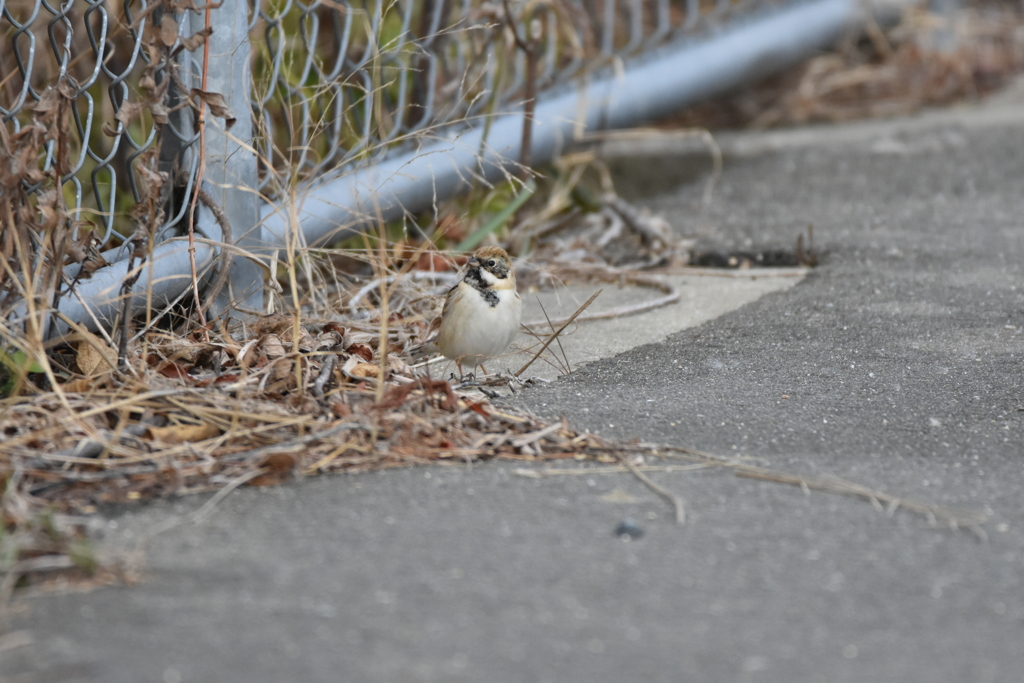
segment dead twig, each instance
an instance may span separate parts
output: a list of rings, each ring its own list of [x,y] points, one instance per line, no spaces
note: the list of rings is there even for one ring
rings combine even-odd
[[[661,129],[641,128],[622,130],[597,131],[586,135],[583,141],[598,143],[623,141],[630,142],[654,139],[658,141],[697,138],[706,146],[712,162],[712,173],[705,186],[702,196],[702,205],[705,209],[710,205],[714,190],[721,177],[724,166],[723,155],[720,147],[711,132],[705,128],[697,127],[686,129],[666,131]]]
[[[197,195],[202,202],[214,215],[221,229],[222,234],[220,252],[220,263],[217,275],[209,289],[204,304],[200,307],[200,312],[209,310],[229,280],[231,265],[234,257],[233,248],[233,237],[232,228],[224,211],[205,190],[197,187]],[[194,254],[194,233],[190,231],[193,241],[191,245],[191,267],[195,269]]]
[[[312,388],[313,394],[319,398],[323,398],[325,386],[332,376],[334,368],[337,362],[337,356],[334,354],[328,354],[325,358],[322,368]]]
[[[619,466],[560,468],[552,468],[534,469],[518,468],[513,470],[514,474],[529,478],[542,478],[548,476],[564,476],[605,475],[630,473],[634,471],[624,465]],[[691,465],[634,465],[636,469],[644,473],[651,472],[676,473],[710,469],[714,465],[708,464],[693,464]]]
[[[565,427],[560,423],[555,423],[543,429],[536,432],[526,434],[520,437],[515,438],[511,440],[511,445],[517,449],[521,449],[557,432]]]
[[[532,131],[536,100],[537,62],[536,37],[532,34],[531,21],[525,27],[525,38],[521,37],[514,21],[508,0],[502,0],[503,4],[505,20],[517,47],[524,53],[526,60],[526,65],[522,136],[521,141],[519,178],[524,180],[529,176],[532,162]]]
[[[625,455],[621,453],[614,454],[619,460],[631,473],[651,490],[673,506],[675,514],[675,521],[678,526],[684,526],[686,521],[685,502],[682,497],[677,495],[653,481],[634,463]]]
[[[576,311],[573,315],[566,319],[559,329],[552,334],[530,360],[513,375],[518,377],[529,368],[568,325],[572,323],[597,297],[603,290],[598,289],[586,302],[583,303]]]
[[[952,530],[967,528],[983,540],[987,540],[987,534],[981,526],[989,519],[986,514],[926,503],[885,493],[833,476],[814,478],[776,471],[724,458],[689,448],[648,444],[638,444],[635,448],[643,452],[665,457],[672,457],[732,469],[737,476],[759,480],[798,486],[805,491],[816,490],[861,498],[871,503],[875,509],[891,517],[900,508],[925,516],[929,523],[935,527],[940,519]]]
[[[751,279],[803,277],[811,271],[807,266],[793,267],[782,267],[739,269],[710,268],[706,267],[688,266],[680,268],[655,269],[652,274],[667,275],[732,278],[737,279],[747,278]]]
[[[202,506],[191,515],[191,521],[197,525],[203,522],[218,504],[233,491],[239,487],[257,477],[267,473],[267,468],[261,467],[244,473],[234,479],[223,487]]]
[[[622,270],[600,266],[598,267],[575,267],[561,271],[562,272],[610,282],[617,282],[658,289],[666,295],[647,301],[615,307],[607,310],[577,316],[576,314],[569,318],[550,321],[550,325],[560,325],[570,321],[582,322],[618,318],[649,311],[678,302],[683,293],[673,286],[658,278],[633,271]],[[546,319],[524,323],[524,325],[531,327],[546,324]]]
[[[564,368],[565,374],[571,374],[572,370],[567,356],[561,343],[560,339],[556,337],[556,342],[558,345],[564,364]],[[541,308],[552,334],[555,330],[554,325],[547,313],[545,308],[539,297],[537,297],[538,304]]]
[[[193,293],[201,327],[206,327],[206,321],[200,296],[195,259],[195,215],[205,169],[205,100],[200,96],[195,106],[197,110],[196,117],[196,126],[199,137],[199,157],[195,183],[195,191],[191,197],[187,227],[189,244],[189,254]],[[200,88],[202,92],[208,92],[208,79],[210,52],[210,44],[208,40],[203,42],[203,56]],[[211,32],[211,5],[207,4],[204,17],[205,22],[204,31]]]
[[[355,430],[371,431],[372,427],[361,422],[340,422],[329,428],[311,433],[301,437],[284,442],[238,452],[224,457],[220,461],[225,463],[252,462],[264,456],[296,450],[310,443],[325,440],[330,437],[343,432]]]
[[[34,573],[72,569],[75,565],[74,561],[69,555],[45,555],[17,561],[5,574],[0,586],[0,630],[5,630],[7,618],[7,609],[15,587],[22,576]]]
[[[981,513],[974,513],[916,501],[895,496],[832,476],[816,479],[748,466],[735,467],[736,476],[797,486],[806,491],[811,489],[856,497],[868,501],[880,512],[891,518],[900,507],[924,515],[932,526],[937,526],[940,519],[952,530],[968,528],[983,540],[987,540],[987,533],[979,526],[988,520],[988,516]]]

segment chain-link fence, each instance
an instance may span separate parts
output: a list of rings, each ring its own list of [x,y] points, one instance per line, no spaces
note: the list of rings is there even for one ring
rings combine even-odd
[[[432,134],[441,126],[507,110],[525,89],[527,55],[510,36],[502,5],[471,0],[386,1],[310,3],[265,0],[250,8],[252,103],[260,165],[259,188],[271,197],[294,180],[380,154],[415,135]],[[71,158],[63,175],[74,217],[100,224],[99,241],[106,244],[116,227],[124,233],[131,208],[141,200],[136,162],[142,153],[159,144],[164,165],[179,164],[186,193],[197,172],[198,155],[184,153],[199,143],[193,110],[178,109],[175,117],[156,109],[173,110],[183,103],[177,87],[162,108],[150,102],[148,72],[164,73],[152,44],[187,47],[189,37],[202,29],[201,12],[184,12],[191,2],[144,2],[9,0],[1,4],[0,32],[6,45],[0,53],[0,114],[9,133],[16,134],[28,121],[47,89],[66,81],[72,116],[68,142]],[[681,33],[703,33],[737,15],[772,3],[753,0],[707,3],[660,0],[563,0],[511,5],[521,37],[528,36],[536,48],[536,88],[544,91],[651,48]],[[185,48],[175,56],[186,84],[201,79],[201,46],[194,56]],[[182,223],[186,201],[167,213],[167,228]],[[52,141],[42,165],[44,173],[56,165]],[[211,14],[214,34],[226,18],[219,9]],[[235,117],[243,113],[228,104]]]
[[[474,129],[479,150],[490,144],[495,123],[503,114],[522,117],[523,101],[552,99],[603,77],[622,80],[625,65],[651,59],[666,47],[702,39],[797,5],[832,4],[840,24],[848,18],[853,0],[507,0],[365,0],[361,1],[233,0],[197,6],[203,0],[66,0],[0,0],[0,130],[8,159],[0,190],[25,196],[13,223],[42,229],[60,222],[64,247],[37,255],[55,268],[88,262],[88,254],[105,250],[103,262],[51,279],[49,296],[57,303],[85,275],[126,257],[128,250],[111,251],[146,223],[156,244],[183,234],[191,223],[214,244],[227,238],[220,228],[230,225],[232,242],[253,248],[281,243],[284,218],[268,229],[275,202],[348,169],[374,166]],[[258,287],[259,275],[253,270],[235,283],[249,281],[248,292]],[[6,287],[0,307],[6,311],[18,288]],[[196,202],[198,185],[211,189],[212,199]],[[812,28],[834,38],[836,20],[830,16],[828,28]],[[321,239],[329,230],[321,225],[309,239]],[[111,270],[107,293],[121,276]],[[786,47],[789,35],[772,37]],[[10,234],[5,257],[13,254]],[[70,317],[89,322],[85,313]]]
[[[720,1],[709,3],[656,0],[561,0],[503,4],[476,0],[433,0],[394,2],[379,1],[338,5],[262,2],[251,28],[254,45],[254,102],[262,161],[261,188],[274,176],[268,169],[311,175],[363,158],[379,156],[415,135],[437,135],[439,129],[454,123],[470,124],[510,109],[525,97],[530,87],[543,92],[577,80],[684,33],[703,33],[743,13],[772,4],[771,0]],[[514,25],[520,44],[509,28]]]

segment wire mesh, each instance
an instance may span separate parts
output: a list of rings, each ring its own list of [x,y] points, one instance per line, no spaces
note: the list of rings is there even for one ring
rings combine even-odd
[[[527,52],[516,42],[511,26],[536,56],[535,91],[545,92],[564,86],[680,36],[705,34],[740,16],[779,3],[766,0],[679,0],[555,0],[544,2],[482,2],[478,0],[384,0],[360,2],[314,2],[310,5],[284,0],[264,0],[253,13],[254,100],[261,164],[261,188],[273,194],[273,182],[317,175],[325,170],[387,155],[397,147],[450,133],[454,127],[484,123],[488,116],[510,111],[522,102],[528,79]]]
[[[527,83],[527,54],[516,42],[511,26],[536,55],[535,86],[541,92],[565,86],[678,37],[708,33],[736,18],[785,0],[568,0],[489,2],[478,0],[384,0],[336,1],[260,0],[250,4],[252,103],[260,191],[270,200],[297,181],[348,165],[376,159],[427,138],[449,135],[455,127],[480,124],[490,115],[510,111],[522,101]],[[60,84],[71,108],[63,139],[49,138],[30,162],[49,175],[57,168],[74,239],[82,228],[89,229],[94,244],[110,246],[132,230],[132,212],[147,190],[140,158],[147,153],[160,157],[158,167],[174,179],[163,195],[163,238],[182,229],[199,162],[195,109],[184,98],[200,74],[202,46],[189,53],[204,11],[189,0],[69,0],[61,4],[44,0],[0,0],[0,116],[3,120],[5,147],[32,125],[46,93]],[[157,101],[152,94],[172,75],[176,79]],[[25,179],[27,190],[42,190],[46,184]],[[165,56],[172,54],[179,67],[171,74]],[[220,17],[215,9],[211,14],[214,32]]]

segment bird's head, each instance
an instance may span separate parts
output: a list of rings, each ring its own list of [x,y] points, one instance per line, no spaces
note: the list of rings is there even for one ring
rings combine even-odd
[[[468,266],[471,272],[476,271],[480,280],[486,285],[496,289],[515,288],[515,280],[510,257],[504,249],[497,247],[482,247],[475,252],[468,262]]]

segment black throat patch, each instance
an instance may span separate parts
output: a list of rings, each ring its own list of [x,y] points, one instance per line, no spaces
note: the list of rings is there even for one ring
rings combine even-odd
[[[479,267],[472,267],[467,270],[464,281],[478,291],[485,301],[491,307],[496,307],[500,301],[497,293],[489,288],[482,278]]]

